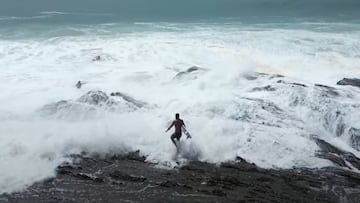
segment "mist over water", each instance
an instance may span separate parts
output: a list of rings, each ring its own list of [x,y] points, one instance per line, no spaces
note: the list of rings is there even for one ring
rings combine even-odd
[[[359,5],[357,1],[243,1],[169,1],[71,1],[17,1],[3,1],[0,10],[0,151],[0,193],[19,190],[35,182],[54,175],[56,166],[69,159],[70,155],[84,152],[103,155],[123,153],[138,150],[152,162],[158,163],[160,168],[176,166],[174,159],[175,149],[170,140],[170,133],[164,133],[176,111],[180,113],[193,137],[191,140],[182,139],[182,155],[185,160],[196,160],[218,163],[234,159],[239,156],[262,167],[270,168],[315,167],[330,166],[330,162],[314,157],[318,148],[311,138],[314,133],[343,149],[360,155],[352,145],[346,130],[352,127],[360,128],[358,122],[359,90],[355,88],[339,88],[339,97],[323,97],[322,89],[313,85],[317,83],[333,86],[344,77],[360,77],[360,27],[357,22]],[[102,91],[108,95],[112,92],[120,92],[145,104],[141,109],[118,97],[110,97],[112,104],[93,105],[78,99],[90,91]],[[246,77],[257,72],[285,75],[284,83],[278,83],[279,78],[259,75],[256,80],[250,80]],[[308,88],[285,86],[286,81],[306,84]],[[345,123],[344,134],[337,135],[338,123]],[[269,85],[275,90],[264,92],[255,89]],[[86,82],[80,90],[74,86],[78,80]],[[197,71],[186,73],[193,66],[200,67]],[[101,61],[92,61],[97,56],[101,56]],[[337,115],[338,110],[344,114],[340,119]],[[64,100],[63,106],[57,104]]]

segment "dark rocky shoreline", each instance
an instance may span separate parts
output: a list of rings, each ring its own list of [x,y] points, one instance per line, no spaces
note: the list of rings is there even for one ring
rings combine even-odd
[[[138,151],[130,154],[104,157],[96,156],[79,155],[73,156],[73,163],[65,163],[58,167],[56,177],[34,184],[24,191],[11,194],[0,195],[0,202],[27,202],[31,203],[50,202],[150,202],[308,202],[360,202],[360,174],[344,169],[332,167],[317,169],[311,169],[303,168],[283,170],[265,169],[260,168],[253,164],[247,162],[239,157],[236,161],[224,163],[217,165],[200,162],[190,162],[186,165],[172,169],[160,169],[154,164],[145,162],[145,157],[140,156]],[[320,143],[325,146],[323,150],[330,149],[332,145]]]

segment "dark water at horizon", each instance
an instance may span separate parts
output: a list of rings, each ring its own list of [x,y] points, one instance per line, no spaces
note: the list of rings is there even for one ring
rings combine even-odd
[[[98,23],[150,21],[179,22],[209,20],[221,20],[235,19],[247,23],[259,23],[293,21],[299,21],[299,19],[309,21],[346,22],[352,22],[357,21],[360,17],[360,1],[356,0],[302,0],[298,1],[284,0],[184,0],[180,1],[168,0],[104,0],[100,1],[94,0],[33,0],[29,1],[25,0],[0,0],[1,4],[0,9],[0,25],[10,25],[33,22],[38,23],[70,23],[91,24]]]

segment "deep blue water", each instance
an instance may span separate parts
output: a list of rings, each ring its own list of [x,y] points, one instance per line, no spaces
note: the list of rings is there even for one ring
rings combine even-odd
[[[147,21],[183,22],[190,21],[235,19],[247,23],[260,23],[304,20],[311,21],[349,22],[357,21],[360,17],[360,0],[300,0],[296,1],[290,0],[180,0],[91,0],[0,0],[1,4],[0,9],[0,25],[5,26],[20,24],[25,24],[30,22],[37,23],[47,23],[51,24],[70,23],[90,24],[99,23],[126,22]]]

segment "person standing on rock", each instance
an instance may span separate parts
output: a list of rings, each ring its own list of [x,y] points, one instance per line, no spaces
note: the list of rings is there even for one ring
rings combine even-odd
[[[166,131],[167,133],[174,125],[175,127],[175,132],[171,135],[171,139],[175,146],[178,147],[176,142],[175,140],[176,138],[178,142],[179,141],[182,135],[182,128],[186,127],[185,126],[184,120],[180,119],[179,113],[176,113],[175,115],[175,119],[172,123],[168,128]],[[189,136],[188,137],[189,139]]]

